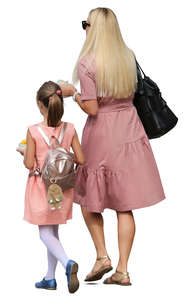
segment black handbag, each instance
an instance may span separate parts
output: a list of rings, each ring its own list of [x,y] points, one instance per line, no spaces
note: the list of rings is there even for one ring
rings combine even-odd
[[[162,98],[160,90],[156,83],[146,76],[136,59],[137,75],[138,82],[137,83],[137,87],[133,101],[133,103],[137,110],[137,112],[140,118],[146,133],[149,139],[157,138],[165,134],[173,128],[177,123],[178,119],[174,113],[170,109],[167,105],[166,101]]]

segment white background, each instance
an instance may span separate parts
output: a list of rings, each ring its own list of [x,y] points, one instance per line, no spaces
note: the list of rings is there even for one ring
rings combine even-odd
[[[0,119],[1,139],[1,236],[0,241],[1,257],[0,282],[2,299],[66,299],[72,298],[93,299],[115,298],[122,299],[190,299],[190,257],[191,249],[189,244],[190,236],[190,185],[190,112],[191,108],[190,77],[190,18],[189,1],[162,1],[136,1],[89,1],[39,0],[27,1],[21,0],[13,1],[1,1],[0,15],[1,41],[0,51],[1,89]],[[70,257],[79,263],[80,289],[74,295],[68,294],[64,269],[58,264],[56,275],[58,286],[58,291],[36,290],[33,283],[42,279],[47,269],[46,248],[40,240],[37,226],[23,221],[25,184],[27,179],[28,170],[24,168],[22,157],[15,150],[18,144],[26,135],[26,127],[42,120],[35,101],[36,91],[44,81],[62,79],[71,80],[72,71],[85,38],[85,32],[81,27],[81,21],[87,18],[89,10],[99,6],[112,8],[117,16],[125,42],[133,49],[143,69],[160,87],[163,95],[169,106],[179,118],[177,126],[164,136],[150,142],[157,162],[166,196],[166,200],[154,206],[134,211],[137,229],[129,264],[129,270],[133,284],[131,287],[105,286],[101,281],[95,284],[87,284],[82,281],[92,267],[95,259],[95,251],[88,231],[81,216],[80,206],[74,204],[72,220],[60,227],[60,236],[65,249]],[[106,243],[115,270],[118,257],[116,213],[106,209],[104,213]],[[64,120],[73,122],[80,138],[87,116],[71,99],[66,99]]]

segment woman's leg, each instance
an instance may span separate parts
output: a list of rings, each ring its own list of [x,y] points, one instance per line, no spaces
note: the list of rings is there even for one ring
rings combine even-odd
[[[134,238],[135,232],[135,224],[133,215],[132,211],[127,211],[129,212],[117,212],[118,224],[118,239],[119,255],[119,259],[118,264],[116,269],[121,272],[127,272],[128,259],[129,259],[130,254]],[[121,274],[116,272],[113,276],[113,278],[117,280],[118,278],[120,281]],[[123,280],[123,282],[128,282],[129,278]]]
[[[117,212],[118,222],[118,236],[119,256],[119,261],[117,266],[117,270],[125,272],[127,271],[127,266],[133,242],[135,233],[135,223],[132,211],[127,211],[129,212]]]
[[[104,232],[103,225],[103,218],[101,214],[102,213],[97,213],[87,212],[86,208],[82,206],[81,205],[82,214],[88,229],[91,235],[92,239],[94,243],[97,254],[97,258],[98,257],[109,255],[107,253],[105,242]],[[97,260],[95,264],[92,270],[92,271],[96,272],[99,269],[101,260]],[[104,264],[104,266],[110,265],[111,263],[111,261],[110,260],[106,260]]]
[[[55,273],[57,265],[58,260],[57,259],[47,248],[48,267],[48,270],[46,276],[45,275],[45,280],[48,280],[55,279]],[[60,226],[56,224],[51,226],[53,226],[54,237],[55,236],[59,241],[58,231],[58,227]]]
[[[55,237],[55,234],[53,225],[39,225],[39,228],[40,238],[43,242],[47,248],[50,253],[59,261],[60,261],[64,268],[66,268],[67,263],[69,259],[68,258],[63,247],[61,243],[57,237]]]

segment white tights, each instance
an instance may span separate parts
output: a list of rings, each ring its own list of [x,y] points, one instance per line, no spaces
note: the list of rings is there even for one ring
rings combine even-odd
[[[60,226],[56,224],[54,225],[37,225],[39,226],[39,230],[40,238],[47,248],[48,268],[47,275],[46,273],[45,279],[47,280],[54,279],[55,277],[55,272],[57,264],[57,261],[61,261],[60,262],[65,269],[68,261],[69,260],[61,243],[59,239],[58,231],[59,227]]]

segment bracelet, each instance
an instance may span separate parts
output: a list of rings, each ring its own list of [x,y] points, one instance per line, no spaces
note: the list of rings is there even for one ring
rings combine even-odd
[[[77,102],[76,99],[76,95],[79,94],[78,91],[75,91],[72,97],[75,102]]]

